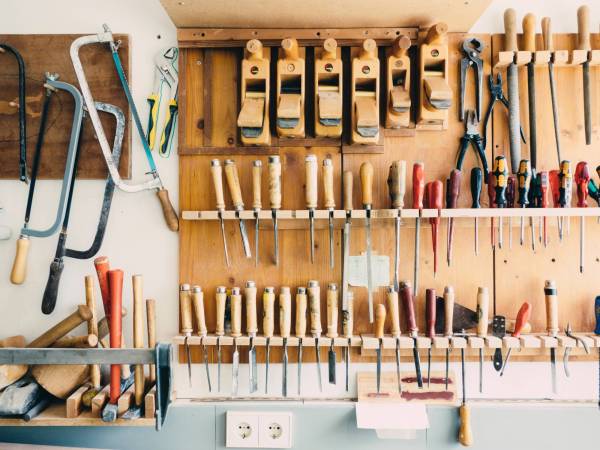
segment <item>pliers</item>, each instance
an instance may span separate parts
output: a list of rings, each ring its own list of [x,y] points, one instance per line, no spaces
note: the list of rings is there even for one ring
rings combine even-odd
[[[460,64],[460,97],[459,120],[464,122],[465,114],[465,91],[467,71],[470,67],[475,70],[476,96],[476,106],[477,120],[481,119],[483,88],[483,61],[480,56],[485,46],[482,41],[476,38],[470,38],[463,41],[462,46],[463,57]]]
[[[477,119],[476,114],[474,110],[466,110],[465,134],[461,138],[457,160],[456,169],[461,170],[466,152],[469,144],[472,144],[476,151],[481,163],[485,182],[487,182],[489,170],[482,138],[478,131],[479,122]]]
[[[582,338],[572,334],[572,330],[569,322],[565,328],[565,332],[566,336],[571,338],[576,341],[576,346],[582,345],[587,355],[590,353],[589,347],[586,342]],[[569,378],[570,374],[568,367],[568,363],[569,357],[571,351],[571,347],[566,347],[564,353],[563,358],[563,362],[565,374]]]

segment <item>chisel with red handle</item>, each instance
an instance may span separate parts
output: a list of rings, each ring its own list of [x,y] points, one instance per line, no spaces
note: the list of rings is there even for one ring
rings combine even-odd
[[[524,302],[521,306],[517,314],[516,318],[513,332],[510,336],[517,338],[519,337],[524,327],[528,323],[531,313],[531,304],[528,302]],[[510,357],[512,349],[512,346],[508,351],[500,372],[500,376],[503,375]]]
[[[420,210],[415,220],[415,240],[414,263],[414,296],[417,297],[419,276],[420,228],[420,219],[421,211],[423,208],[423,199],[425,187],[424,178],[424,165],[421,161],[413,165],[413,178],[412,182],[413,186],[413,193],[412,208]]]

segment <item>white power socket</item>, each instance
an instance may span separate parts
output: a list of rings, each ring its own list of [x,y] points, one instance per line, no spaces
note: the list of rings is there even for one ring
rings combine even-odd
[[[227,411],[226,418],[226,447],[241,448],[292,448],[292,413],[288,412],[257,412],[235,411]]]

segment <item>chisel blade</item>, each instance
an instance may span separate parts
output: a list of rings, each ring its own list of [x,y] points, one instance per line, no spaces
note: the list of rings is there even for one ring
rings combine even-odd
[[[234,342],[234,351],[232,357],[232,396],[238,396],[239,364],[239,353],[237,345],[237,342]]]
[[[219,216],[220,222],[221,232],[224,250],[224,254],[227,268],[228,267],[230,267],[230,263],[228,251],[224,226],[224,220],[221,212],[219,212]]]
[[[348,342],[348,346],[345,349],[345,387],[347,393],[349,390],[349,382],[350,360],[350,349],[351,341],[349,338]]]
[[[398,391],[400,393],[402,393],[401,379],[400,372],[400,343],[399,338],[396,338],[396,347],[395,351],[396,355],[396,371],[397,375]]]
[[[282,396],[287,398],[287,381],[288,363],[287,340],[287,338],[283,338],[283,347],[282,366],[283,364],[282,373]]]
[[[551,375],[552,391],[555,395],[557,392],[556,368],[556,353],[555,348],[550,348],[550,357],[551,371]]]
[[[298,354],[297,379],[297,393],[299,397],[301,395],[302,379],[302,367],[303,351],[303,347],[302,340],[301,338],[299,339]]]
[[[395,234],[394,269],[394,289],[399,293],[399,270],[400,248],[400,228],[401,220],[399,215],[395,217]]]
[[[239,217],[239,212],[237,212],[236,215],[238,217],[239,221],[239,227],[242,239],[242,241],[244,252],[246,258],[251,258],[251,253],[250,246],[245,226],[244,220]]]
[[[189,388],[190,387],[192,387],[192,377],[191,362],[191,358],[190,347],[188,341],[188,336],[186,336],[184,342],[186,354],[188,373]]]
[[[250,346],[248,359],[249,363],[249,382],[250,386],[249,387],[250,393],[254,393],[258,390],[257,369],[256,352],[256,348],[254,344],[253,337],[250,337]]]
[[[333,215],[333,211],[330,211],[329,214],[329,250],[330,264],[330,268],[333,269],[335,264],[334,257],[334,234]]]
[[[208,359],[208,353],[207,346],[202,342],[203,355],[206,373],[207,382],[208,386],[209,392],[212,392],[212,387],[211,383],[209,366]]]
[[[583,94],[584,110],[585,132],[586,145],[591,145],[592,124],[591,117],[591,97],[590,86],[589,61],[583,62]]]
[[[268,381],[269,371],[270,351],[270,338],[267,338],[266,346],[265,377],[265,393],[268,394]]]
[[[369,322],[373,323],[374,319],[373,302],[373,285],[372,262],[372,254],[371,233],[371,229],[370,210],[367,210],[366,227],[366,235],[367,257],[367,273],[368,295],[368,300]]]
[[[377,364],[376,362],[377,377],[376,381],[377,385],[377,391],[378,395],[380,392],[381,378],[381,374],[382,352],[382,341],[380,338],[379,345],[379,346],[376,351],[377,353]]]
[[[259,219],[258,212],[255,212],[255,266],[258,266],[259,260]]]
[[[416,338],[413,338],[414,342],[413,353],[417,382],[419,388],[423,388],[423,381],[421,371],[420,357]]]
[[[221,348],[220,337],[218,337],[217,340],[217,391],[220,392],[221,390]]]
[[[347,218],[344,225],[343,240],[343,247],[344,255],[343,253],[342,283],[342,310],[347,310],[348,280],[348,275],[349,265],[348,263],[349,259],[350,243],[351,223],[348,217]]]
[[[322,385],[321,364],[320,360],[319,339],[315,337],[315,348],[317,373],[318,377],[319,390],[322,392],[323,388]]]
[[[332,384],[336,384],[336,355],[335,350],[333,344],[333,338],[332,341],[328,354],[328,373],[329,383]]]
[[[273,210],[272,213],[273,230],[274,236],[274,253],[275,265],[278,266],[279,264],[279,250],[278,229],[278,224],[277,215],[275,210]]]
[[[310,257],[311,263],[314,263],[314,210],[310,208],[309,215],[309,219],[310,247]]]

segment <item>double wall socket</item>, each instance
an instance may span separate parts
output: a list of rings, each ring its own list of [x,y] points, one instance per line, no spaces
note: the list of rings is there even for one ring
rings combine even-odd
[[[226,416],[226,447],[231,448],[292,448],[292,413],[288,412],[257,412],[235,411],[227,411]]]

